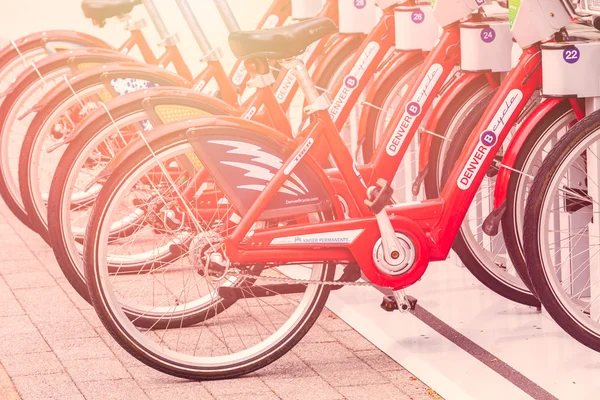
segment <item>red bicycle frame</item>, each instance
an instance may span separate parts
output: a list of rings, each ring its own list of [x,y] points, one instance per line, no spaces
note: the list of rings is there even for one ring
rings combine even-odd
[[[415,203],[390,206],[386,211],[395,231],[405,234],[413,242],[416,255],[412,268],[405,274],[393,277],[382,273],[375,265],[370,251],[380,236],[380,230],[372,213],[364,203],[366,196],[365,187],[353,169],[352,158],[341,142],[334,124],[324,111],[319,111],[317,121],[307,135],[304,144],[319,140],[323,135],[333,150],[332,155],[361,217],[351,219],[255,231],[250,240],[242,242],[250,228],[274,195],[287,179],[286,169],[292,168],[306,152],[305,145],[299,146],[286,161],[244,216],[231,235],[225,239],[226,254],[233,263],[255,264],[267,261],[279,263],[313,260],[337,262],[344,261],[357,262],[369,280],[376,284],[397,289],[409,286],[421,277],[429,262],[446,258],[465,215],[496,153],[531,96],[537,89],[541,75],[539,46],[524,50],[518,65],[509,74],[469,139],[439,198]],[[445,27],[437,47],[429,54],[418,78],[405,95],[401,111],[395,115],[371,166],[374,171],[372,181],[379,177],[391,182],[405,152],[433,98],[432,93],[438,91],[458,60],[459,32],[458,23]],[[359,232],[345,243],[333,242],[312,243],[273,241],[277,239],[307,235],[348,235],[348,232]],[[239,124],[226,118],[221,124]],[[327,191],[336,193],[330,185]],[[339,204],[333,208],[339,213]]]

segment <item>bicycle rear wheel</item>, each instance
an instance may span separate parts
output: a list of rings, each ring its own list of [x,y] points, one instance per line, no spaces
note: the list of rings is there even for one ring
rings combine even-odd
[[[204,258],[210,245],[190,246],[178,261],[164,266],[157,271],[137,274],[138,281],[128,285],[127,277],[109,272],[107,262],[118,243],[111,243],[109,236],[110,226],[119,216],[124,204],[131,204],[127,197],[144,185],[144,177],[178,160],[185,164],[194,150],[181,133],[173,131],[172,135],[152,143],[153,152],[143,148],[120,166],[108,180],[99,195],[87,228],[84,255],[86,276],[92,302],[102,322],[114,338],[129,352],[141,361],[162,372],[191,379],[217,379],[230,378],[251,372],[273,362],[292,348],[307,332],[314,323],[324,306],[330,289],[315,282],[333,279],[334,267],[326,263],[321,263],[286,266],[269,264],[257,266],[236,265],[224,271],[212,264],[205,269]],[[159,301],[163,312],[163,320],[168,321],[173,313],[192,308],[202,297],[225,296],[234,301],[226,307],[214,305],[187,329],[174,324],[167,324],[161,329],[145,330],[135,326],[126,316],[122,309],[122,304],[136,304],[141,309],[145,304],[151,310]],[[235,226],[233,201],[217,190],[213,199],[211,212],[199,215],[214,215],[210,220],[197,217],[204,230],[196,230],[194,223],[182,225],[200,244],[207,240],[217,247],[221,237],[231,231]],[[311,283],[305,285],[272,283],[273,279],[285,279],[288,268],[294,269],[295,278],[310,279]],[[329,211],[300,215],[312,223],[331,218]],[[294,222],[292,217],[284,221],[280,219],[260,221],[257,228]],[[160,288],[155,303],[141,292],[149,292],[154,288]],[[169,204],[168,197],[173,187],[167,186],[160,192],[167,200],[163,205]],[[212,187],[199,188],[194,187],[192,192],[196,193],[216,189]],[[229,280],[236,277],[242,282],[237,288],[230,284]],[[177,184],[183,192],[185,182],[176,178]],[[173,234],[163,227],[161,234]]]
[[[94,49],[60,53],[41,61],[39,67],[35,66],[29,68],[21,74],[17,82],[12,86],[12,90],[4,99],[0,108],[0,194],[11,211],[25,225],[30,226],[29,220],[24,208],[18,183],[18,162],[22,143],[28,127],[33,118],[32,107],[41,99],[43,95],[73,71],[83,69],[94,65],[103,64],[115,61],[131,61],[131,59],[123,55],[106,51],[91,51]]]
[[[121,65],[112,67],[88,70],[68,83],[60,83],[50,98],[45,97],[42,108],[38,110],[27,130],[21,148],[18,170],[19,185],[22,202],[31,226],[45,241],[49,242],[47,226],[47,204],[50,185],[57,166],[65,150],[65,146],[60,146],[61,142],[74,132],[80,132],[79,125],[85,117],[96,109],[103,109],[104,102],[109,102],[112,98],[139,90],[162,86],[177,86],[185,82],[177,76],[169,74],[157,68],[140,65],[134,67]]]
[[[50,189],[48,200],[48,237],[58,263],[69,282],[85,300],[90,301],[84,275],[82,258],[83,239],[91,210],[103,182],[95,180],[112,159],[108,154],[119,152],[126,144],[114,139],[119,132],[136,138],[138,132],[148,131],[161,124],[188,118],[226,114],[225,110],[202,101],[202,96],[190,90],[190,94],[185,96],[185,89],[174,89],[168,91],[164,89],[151,90],[120,96],[119,105],[108,104],[108,113],[100,109],[83,121],[74,140],[68,144],[55,170]],[[161,97],[149,102],[156,90]]]

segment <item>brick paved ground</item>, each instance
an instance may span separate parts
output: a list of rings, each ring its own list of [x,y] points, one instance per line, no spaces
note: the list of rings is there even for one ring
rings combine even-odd
[[[0,209],[0,359],[0,400],[27,399],[175,399],[292,399],[431,399],[435,397],[427,387],[329,311],[324,312],[317,324],[307,336],[293,351],[265,369],[236,380],[208,382],[190,382],[159,373],[137,361],[117,345],[103,328],[92,308],[75,293],[61,273],[50,248],[35,234],[24,227],[2,203]]]

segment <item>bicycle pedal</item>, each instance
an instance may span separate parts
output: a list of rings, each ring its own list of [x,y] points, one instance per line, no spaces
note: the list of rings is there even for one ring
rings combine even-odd
[[[388,296],[384,296],[381,305],[380,305],[382,309],[388,312],[391,312],[398,309],[398,305],[395,299],[392,295],[386,295]]]
[[[406,294],[404,290],[398,290],[393,293],[393,297],[397,304],[397,309],[403,312],[411,312],[415,310],[417,303],[417,299],[414,297]]]

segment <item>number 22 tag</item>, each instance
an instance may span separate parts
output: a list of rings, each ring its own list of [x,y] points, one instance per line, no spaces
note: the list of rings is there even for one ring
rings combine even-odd
[[[580,52],[578,48],[574,47],[570,47],[570,48],[564,50],[563,53],[563,58],[567,63],[572,64],[576,63],[579,60],[580,56]]]

